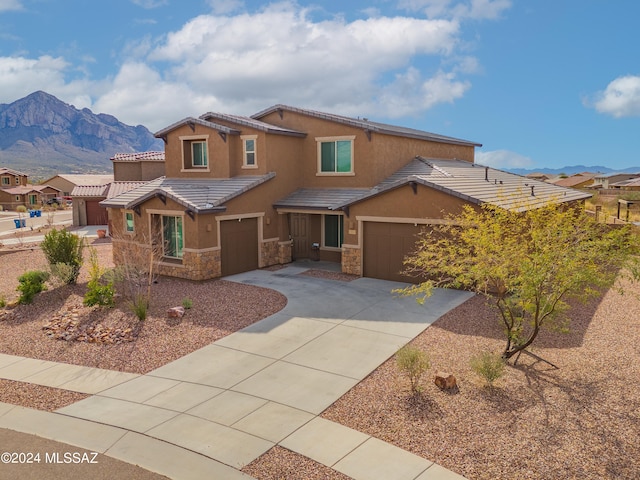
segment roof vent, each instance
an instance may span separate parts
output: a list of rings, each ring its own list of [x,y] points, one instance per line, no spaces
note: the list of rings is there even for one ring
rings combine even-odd
[[[487,166],[485,166],[485,181],[489,181],[488,174],[489,167]]]
[[[534,191],[535,186],[533,185],[531,185],[531,196],[535,196]]]

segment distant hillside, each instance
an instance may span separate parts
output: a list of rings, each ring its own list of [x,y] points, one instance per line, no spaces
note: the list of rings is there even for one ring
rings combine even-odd
[[[527,169],[519,168],[505,169],[511,172],[521,175],[525,175],[536,172],[537,173],[542,173],[546,175],[558,175],[562,174],[571,175],[582,172],[601,173],[605,174],[614,172],[627,173],[636,173],[640,172],[640,167],[632,167],[621,170],[617,170],[602,166],[591,166],[578,165],[574,166],[567,166],[560,168],[547,168]]]
[[[129,153],[164,149],[162,141],[154,137],[146,127],[139,125],[135,127],[123,124],[115,117],[105,114],[94,114],[88,109],[79,110],[42,91],[38,91],[10,104],[0,104],[0,167],[12,168],[26,173],[34,180],[46,178],[59,173],[112,173],[111,157],[116,153]]]

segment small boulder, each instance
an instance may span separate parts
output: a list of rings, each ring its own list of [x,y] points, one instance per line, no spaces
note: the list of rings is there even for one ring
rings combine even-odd
[[[185,312],[185,308],[181,306],[177,306],[179,307],[174,307],[170,308],[167,312],[168,318],[182,318]]]
[[[437,372],[435,376],[434,383],[442,390],[450,390],[457,389],[457,381],[454,375],[444,372]]]

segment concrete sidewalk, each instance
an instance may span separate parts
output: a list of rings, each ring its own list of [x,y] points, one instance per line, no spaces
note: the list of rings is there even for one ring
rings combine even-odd
[[[362,433],[323,419],[318,415],[440,316],[469,298],[472,294],[437,289],[422,307],[411,298],[398,298],[389,292],[403,284],[363,278],[347,283],[300,275],[307,267],[293,265],[277,271],[255,271],[224,278],[228,280],[271,288],[286,295],[289,303],[282,311],[145,375],[126,378],[86,399],[51,413],[0,404],[0,427],[28,432],[97,451],[173,478],[205,478],[248,479],[239,470],[277,444],[308,457],[356,479],[405,480],[446,480],[463,478],[429,461]],[[44,372],[31,372],[23,380],[53,382],[46,371],[63,376],[65,386],[71,385],[64,367],[48,366]],[[0,370],[0,378],[24,362],[6,361]],[[81,385],[76,374],[74,386]]]

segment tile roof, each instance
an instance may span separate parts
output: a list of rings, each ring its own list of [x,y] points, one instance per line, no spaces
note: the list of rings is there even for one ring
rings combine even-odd
[[[587,182],[592,181],[596,174],[592,174],[580,173],[582,174],[577,174],[567,177],[558,179],[550,183],[560,186],[567,187],[574,187],[583,183]]]
[[[111,159],[111,161],[116,162],[129,162],[150,161],[165,162],[165,151],[147,151],[149,152],[127,153],[116,153]]]
[[[342,205],[362,196],[371,190],[369,189],[341,189],[303,188],[296,191],[275,203],[274,207],[279,208],[302,209],[336,210]]]
[[[474,142],[427,132],[420,130],[392,125],[371,121],[367,119],[354,118],[284,105],[278,104],[255,114],[250,118],[259,119],[271,113],[284,110],[294,112],[313,117],[331,121],[364,129],[364,130],[405,137],[414,138],[452,144],[473,146],[478,147],[482,146],[481,144]]]
[[[116,182],[112,182],[109,186],[106,197],[108,198],[112,198],[144,185],[144,184],[148,182],[140,181],[120,181]]]
[[[75,186],[71,192],[71,197],[100,197],[104,198],[109,188],[109,184],[105,184],[103,185],[79,185]]]
[[[160,138],[179,127],[186,125],[195,126],[196,124],[199,125],[214,129],[220,132],[227,134],[232,134],[239,135],[241,131],[234,129],[198,118],[191,117],[187,117],[155,133],[154,136]]]
[[[414,160],[365,194],[360,197],[342,205],[343,208],[384,192],[413,182],[433,188],[475,204],[487,203],[511,210],[522,211],[540,207],[549,203],[561,203],[586,199],[592,195],[577,190],[563,187],[528,178],[511,173],[459,160],[428,159],[417,156]]]
[[[114,208],[124,208],[131,209],[158,195],[163,195],[175,201],[195,213],[219,212],[226,210],[225,203],[275,177],[274,172],[261,176],[240,176],[222,179],[169,179],[161,177],[114,197],[102,201],[101,205]]]
[[[16,176],[20,176],[27,177],[28,175],[21,172],[4,167],[0,167],[0,174],[8,174]]]
[[[80,185],[88,186],[91,185],[104,185],[113,181],[114,177],[113,175],[99,174],[59,174],[50,178],[43,182],[45,184],[50,181],[57,177],[64,179],[72,183],[77,186]]]
[[[198,117],[201,119],[206,121],[217,120],[227,121],[239,125],[250,127],[260,131],[263,131],[269,133],[282,134],[301,137],[306,137],[306,133],[285,128],[274,125],[249,117],[212,112],[208,112]]]
[[[32,192],[36,192],[40,193],[43,189],[47,187],[47,185],[28,185],[24,186],[20,185],[22,186],[17,186],[5,188],[2,188],[3,191],[14,195],[23,195],[28,194]]]

